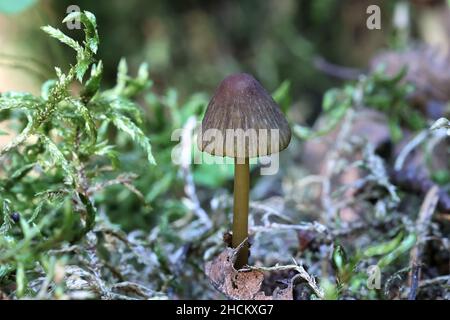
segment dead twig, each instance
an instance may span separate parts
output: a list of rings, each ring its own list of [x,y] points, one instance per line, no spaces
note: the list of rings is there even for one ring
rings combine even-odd
[[[450,285],[450,275],[442,275],[444,276],[439,276],[434,278],[421,281],[420,280],[419,286],[419,290],[424,288],[425,287],[432,286],[438,284],[447,283],[445,284]]]
[[[398,171],[402,169],[405,162],[409,154],[423,142],[428,138],[430,133],[428,130],[424,130],[417,135],[410,141],[406,144],[406,146],[402,149],[395,162],[394,167],[396,171]]]
[[[427,240],[428,229],[434,212],[435,212],[439,198],[438,194],[439,188],[434,185],[428,192],[420,209],[418,218],[416,224],[417,236],[417,240],[416,244],[411,251],[410,265],[411,271],[409,275],[410,291],[409,290],[408,300],[413,300],[415,299],[420,278],[421,264],[421,260],[424,247]]]
[[[348,67],[341,66],[327,62],[324,58],[320,57],[315,57],[313,61],[314,67],[328,75],[341,79],[348,80],[354,80],[358,79],[359,75],[363,73],[362,70],[357,69]]]
[[[250,208],[264,213],[261,219],[265,224],[270,222],[269,221],[270,216],[274,216],[285,221],[289,223],[294,223],[292,219],[289,217],[283,214],[270,206],[256,202],[250,202]]]

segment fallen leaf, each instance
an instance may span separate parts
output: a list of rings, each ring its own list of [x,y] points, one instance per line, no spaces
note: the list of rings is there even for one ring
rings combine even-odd
[[[264,273],[258,270],[237,270],[233,267],[237,250],[227,248],[212,261],[205,264],[205,272],[208,277],[215,288],[226,296],[227,298],[235,300],[293,300],[292,285],[288,285],[286,289],[276,288],[271,296],[266,295],[261,288],[264,278]]]

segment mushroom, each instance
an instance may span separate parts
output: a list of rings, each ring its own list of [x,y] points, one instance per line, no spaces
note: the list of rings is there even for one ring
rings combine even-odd
[[[238,269],[247,264],[249,252],[248,240],[249,187],[250,183],[249,159],[278,153],[287,147],[290,141],[291,133],[289,126],[280,108],[268,93],[254,77],[248,74],[242,73],[228,76],[221,82],[208,105],[201,126],[201,131],[198,137],[198,146],[200,150],[215,156],[228,157],[234,158],[235,169],[234,174],[234,199],[232,237],[232,245],[234,249],[243,244],[238,254],[234,267]]]

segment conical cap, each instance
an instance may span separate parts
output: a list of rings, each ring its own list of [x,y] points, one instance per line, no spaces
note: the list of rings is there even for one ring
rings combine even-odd
[[[287,121],[278,105],[256,79],[248,74],[242,73],[228,76],[221,82],[208,105],[205,115],[202,122],[201,131],[198,137],[198,146],[200,150],[218,156],[226,156],[239,158],[264,156],[279,152],[287,147],[291,138],[291,132]]]

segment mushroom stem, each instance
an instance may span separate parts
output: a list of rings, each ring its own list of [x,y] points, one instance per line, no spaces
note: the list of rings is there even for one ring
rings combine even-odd
[[[233,230],[232,239],[232,244],[233,248],[238,247],[248,236],[248,224],[249,202],[249,183],[250,179],[249,166],[249,158],[241,159],[235,157],[235,168],[234,191],[234,211],[232,232]],[[235,263],[235,268],[239,269],[248,263],[248,240],[242,247],[237,256],[237,259]]]

